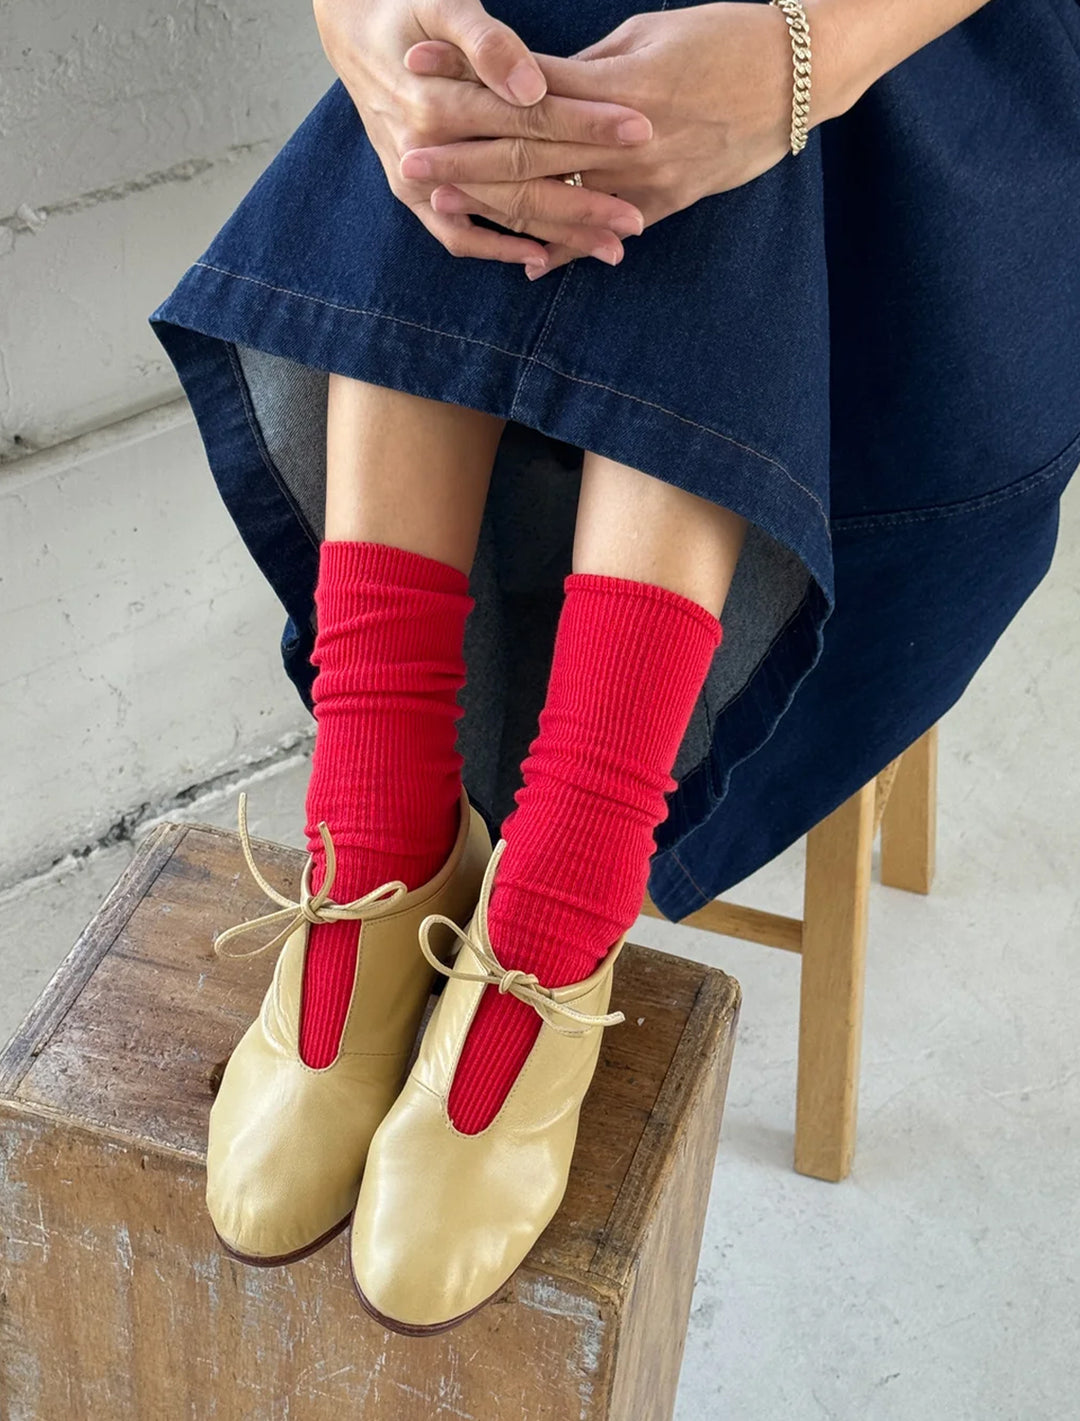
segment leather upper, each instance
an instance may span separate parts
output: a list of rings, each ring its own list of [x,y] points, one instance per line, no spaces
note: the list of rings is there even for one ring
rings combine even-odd
[[[207,1156],[207,1205],[218,1234],[233,1251],[257,1258],[270,1258],[303,1250],[342,1221],[353,1207],[372,1134],[397,1094],[432,984],[433,972],[418,946],[418,927],[424,917],[436,912],[462,924],[473,910],[490,853],[490,839],[483,820],[462,790],[462,824],[444,868],[427,884],[399,898],[387,912],[377,908],[363,918],[352,997],[335,1061],[319,1070],[305,1065],[298,1053],[301,990],[310,923],[304,921],[284,942],[259,1013],[231,1055],[210,1114]],[[453,933],[445,927],[436,950],[448,953]]]
[[[352,1224],[351,1251],[355,1280],[367,1302],[387,1318],[409,1326],[436,1326],[470,1311],[495,1293],[523,1260],[563,1199],[577,1136],[580,1105],[593,1077],[603,1031],[596,1025],[576,1035],[560,1034],[546,1020],[501,1109],[483,1131],[471,1136],[457,1131],[446,1110],[449,1090],[467,1032],[486,984],[451,976],[429,1020],[418,1054],[401,1093],[374,1134]],[[590,1014],[605,1013],[610,999],[613,967],[626,938],[620,938],[590,978],[552,991],[552,996]],[[461,945],[454,969],[479,975],[485,968],[471,944]]]

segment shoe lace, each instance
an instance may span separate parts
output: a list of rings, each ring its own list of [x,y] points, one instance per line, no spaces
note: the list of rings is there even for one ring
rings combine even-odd
[[[281,944],[304,922],[315,924],[384,915],[408,892],[407,884],[399,880],[388,881],[349,903],[341,904],[332,902],[329,897],[336,873],[336,854],[328,826],[324,820],[317,826],[325,849],[326,866],[324,879],[317,893],[310,892],[310,873],[314,861],[310,854],[302,872],[299,902],[281,894],[268,883],[258,869],[252,853],[246,815],[246,794],[241,792],[238,805],[238,824],[241,845],[248,868],[261,889],[271,899],[281,905],[279,909],[228,928],[214,938],[213,944],[216,955],[236,959],[254,956]],[[254,948],[240,952],[224,950],[226,944],[239,935],[260,928],[268,929],[279,925],[279,930],[274,937]]]
[[[507,969],[497,959],[488,936],[487,915],[495,870],[507,842],[501,839],[493,852],[484,877],[477,906],[468,931],[463,930],[454,920],[441,914],[431,914],[424,918],[419,927],[419,940],[422,953],[430,964],[447,978],[483,982],[497,987],[500,994],[509,993],[534,1008],[545,1022],[561,1035],[582,1036],[591,1029],[624,1022],[625,1016],[621,1010],[604,1014],[588,1014],[554,997],[554,989],[542,985],[535,974],[521,969]],[[448,926],[463,945],[468,944],[486,970],[480,973],[467,972],[448,966],[434,953],[429,940],[429,930],[437,923]],[[554,1016],[561,1016],[578,1025],[564,1025],[555,1020]]]

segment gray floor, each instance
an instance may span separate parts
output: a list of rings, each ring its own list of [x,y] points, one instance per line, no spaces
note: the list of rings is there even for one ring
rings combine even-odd
[[[873,892],[858,1154],[852,1178],[838,1187],[803,1178],[791,1171],[798,979],[797,958],[643,918],[635,940],[722,966],[742,981],[745,1003],[699,1267],[677,1421],[815,1421],[1036,1421],[1075,1421],[1080,1415],[1080,1160],[1076,1124],[1080,1107],[1080,799],[1078,705],[1080,691],[1080,484],[1069,491],[1056,565],[942,728],[939,873],[927,900],[876,886]],[[13,1029],[130,855],[122,844],[0,897],[0,1039]],[[252,832],[296,844],[308,771],[302,758],[248,784]],[[798,914],[802,864],[796,849],[747,882],[734,898]],[[184,816],[234,826],[235,790],[190,807]]]

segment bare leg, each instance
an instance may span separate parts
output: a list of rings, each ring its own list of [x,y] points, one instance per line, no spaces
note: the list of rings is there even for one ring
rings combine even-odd
[[[573,553],[574,572],[602,574],[657,584],[703,605],[719,618],[744,540],[746,520],[723,507],[635,469],[590,452],[585,455]]]
[[[496,449],[506,421],[476,410],[425,398],[331,373],[328,393],[327,442],[326,540],[366,541],[387,544],[438,559],[468,574],[473,561]]]
[[[437,558],[466,572],[471,568],[495,455],[505,421],[476,410],[428,399],[331,373],[328,397],[326,539],[382,542]],[[603,456],[585,452],[573,558],[574,571],[600,573],[656,583],[701,603],[718,616],[725,600],[745,533],[745,520],[710,501]]]

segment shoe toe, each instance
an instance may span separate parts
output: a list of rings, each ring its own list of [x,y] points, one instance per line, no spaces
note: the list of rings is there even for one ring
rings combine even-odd
[[[399,1330],[437,1330],[447,1327],[488,1301],[505,1283],[527,1253],[534,1239],[526,1230],[516,1239],[513,1230],[494,1228],[462,1230],[449,1223],[439,1237],[426,1228],[406,1231],[389,1224],[382,1232],[369,1215],[360,1223],[355,1217],[350,1249],[354,1284],[367,1308],[389,1327]]]
[[[349,1078],[336,1074],[316,1075],[296,1062],[263,1062],[257,1084],[249,1079],[243,1057],[237,1057],[232,1077],[228,1069],[211,1113],[208,1142],[206,1204],[217,1235],[229,1250],[248,1259],[277,1259],[307,1251],[344,1222],[355,1203],[370,1137],[385,1106],[385,1096],[359,1094]]]
[[[359,1174],[349,1170],[346,1177],[335,1178],[331,1161],[322,1161],[326,1168],[319,1170],[320,1159],[280,1142],[256,1155],[240,1141],[214,1156],[214,1165],[207,1173],[206,1204],[216,1233],[230,1251],[249,1258],[270,1260],[302,1253],[341,1225],[351,1210],[359,1184]]]
[[[387,1326],[405,1331],[439,1330],[471,1312],[495,1295],[518,1267],[560,1203],[563,1181],[548,1169],[542,1151],[532,1157],[527,1188],[514,1178],[500,1189],[500,1159],[491,1157],[490,1140],[450,1132],[440,1114],[433,1116],[431,1096],[410,1082],[376,1133],[352,1221],[350,1247],[353,1280],[364,1305]]]

